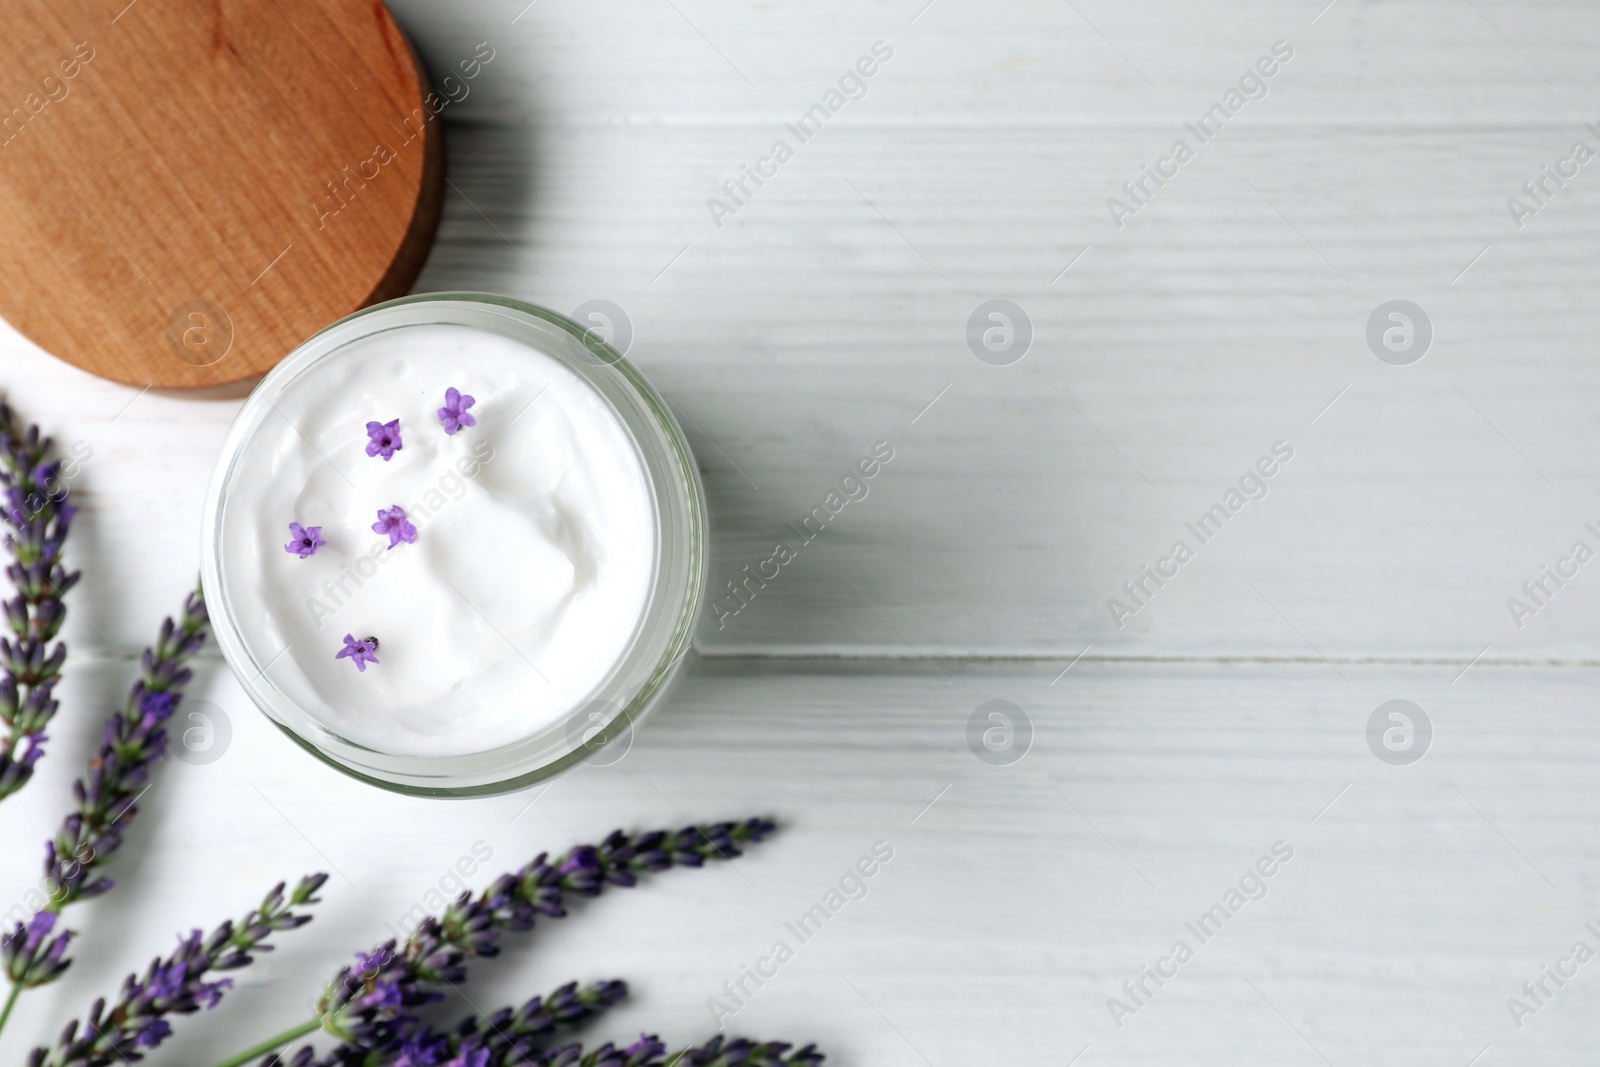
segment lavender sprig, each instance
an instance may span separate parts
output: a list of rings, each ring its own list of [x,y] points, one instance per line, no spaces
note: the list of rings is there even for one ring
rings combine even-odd
[[[0,403],[0,484],[4,490],[5,544],[13,559],[5,569],[17,595],[2,604],[11,636],[0,639],[0,722],[5,728],[0,740],[0,801],[23,788],[31,778],[48,736],[43,732],[59,706],[53,695],[67,652],[65,642],[54,642],[65,618],[64,594],[80,579],[80,572],[67,573],[60,560],[75,509],[67,502],[68,492],[61,480],[61,462],[53,456],[53,441],[32,424],[23,430],[10,406]]]
[[[183,688],[193,676],[185,664],[204,643],[209,624],[202,593],[198,589],[187,596],[179,621],[165,618],[156,645],[143,651],[140,680],[133,685],[123,711],[113,714],[104,727],[102,743],[90,761],[88,775],[73,784],[78,809],[65,818],[54,840],[46,843],[45,878],[53,888],[51,910],[58,911],[70,903],[102,894],[113,886],[113,879],[95,876],[121,845],[122,834],[137,812],[136,799],[150,781],[154,766],[166,753],[166,723],[181,702]]]
[[[270,1055],[260,1067],[407,1067],[414,1064],[443,1064],[466,1051],[488,1050],[494,1062],[519,1063],[534,1062],[544,1039],[561,1027],[577,1025],[612,1007],[627,996],[627,986],[619,980],[597,982],[581,989],[572,981],[547,996],[535,996],[518,1008],[505,1008],[485,1018],[469,1017],[449,1033],[440,1033],[419,1022],[404,1026],[381,1048],[369,1049],[341,1044],[319,1059],[311,1046],[304,1046],[287,1060],[278,1054]]]
[[[743,1038],[725,1040],[720,1034],[704,1045],[690,1048],[667,1058],[665,1067],[819,1067],[826,1057],[812,1043],[790,1052],[791,1045],[783,1042],[755,1043]]]
[[[708,859],[731,859],[741,854],[740,845],[759,841],[775,828],[771,820],[756,818],[739,823],[725,822],[702,828],[690,826],[676,832],[656,830],[637,835],[614,831],[599,846],[579,845],[551,864],[543,852],[521,870],[503,875],[476,898],[464,891],[440,917],[427,917],[400,947],[393,938],[339,973],[318,1003],[321,1028],[348,1043],[371,1049],[393,1039],[398,1025],[410,1019],[409,1010],[442,998],[442,987],[464,981],[469,958],[496,956],[501,931],[530,931],[538,917],[563,918],[565,895],[596,896],[608,885],[632,887],[640,874],[680,866],[699,867]]]
[[[825,1056],[810,1044],[791,1052],[792,1045],[784,1042],[755,1043],[745,1039],[726,1040],[719,1035],[706,1044],[669,1053],[667,1045],[656,1035],[643,1035],[634,1043],[622,1047],[609,1042],[587,1052],[578,1043],[522,1053],[512,1048],[492,1048],[480,1032],[464,1036],[434,1035],[434,1044],[421,1044],[390,1058],[361,1060],[362,1067],[411,1067],[416,1064],[437,1064],[441,1067],[819,1067]],[[298,1061],[290,1067],[306,1067]]]
[[[810,1044],[791,1052],[792,1044],[783,1042],[756,1043],[744,1038],[726,1039],[719,1035],[704,1044],[669,1054],[667,1045],[654,1035],[642,1035],[638,1041],[621,1048],[609,1042],[586,1053],[579,1043],[541,1048],[539,1039],[553,1032],[559,1020],[552,1019],[550,1003],[564,996],[569,1003],[588,994],[608,1007],[626,993],[622,983],[600,983],[578,994],[574,982],[564,986],[548,999],[536,997],[515,1012],[509,1007],[487,1018],[470,1017],[447,1033],[417,1023],[382,1049],[367,1050],[341,1046],[319,1059],[310,1046],[301,1048],[289,1061],[271,1055],[260,1067],[417,1067],[422,1064],[443,1067],[713,1067],[819,1067],[826,1057]],[[594,1014],[590,1009],[571,1021]],[[522,1019],[532,1020],[524,1029]]]
[[[142,679],[133,686],[125,712],[114,714],[104,728],[102,745],[89,763],[89,775],[73,784],[79,808],[66,817],[55,839],[46,843],[45,882],[49,889],[49,903],[25,927],[19,922],[4,937],[0,955],[11,990],[0,1012],[1,1030],[23,989],[48,984],[71,965],[64,952],[75,933],[67,930],[48,938],[55,926],[55,917],[66,905],[104,893],[114,885],[112,878],[89,878],[120,848],[122,831],[137,812],[135,801],[148,782],[153,763],[165,754],[166,735],[163,725],[176,708],[191,672],[182,665],[204,642],[208,616],[199,590],[189,595],[179,623],[165,619],[156,645],[143,653]]]
[[[311,921],[311,916],[293,909],[319,902],[315,895],[328,877],[320,873],[302,879],[286,899],[284,882],[274,887],[257,907],[237,923],[226,921],[206,937],[197,929],[179,939],[178,948],[166,958],[153,960],[142,977],[128,974],[114,1003],[97,998],[85,1020],[69,1022],[52,1049],[35,1048],[28,1061],[28,1067],[107,1067],[120,1061],[138,1061],[143,1051],[155,1048],[173,1033],[168,1017],[215,1007],[232,983],[230,978],[213,978],[212,973],[240,969],[252,961],[251,954],[273,950],[267,942],[274,932],[294,929]]]
[[[740,846],[759,841],[776,828],[769,819],[758,819],[630,835],[616,830],[599,845],[578,845],[552,864],[544,852],[519,871],[503,875],[475,898],[465,891],[438,917],[426,917],[402,945],[392,938],[338,973],[319,999],[315,1016],[216,1065],[234,1067],[269,1054],[320,1028],[344,1043],[335,1053],[352,1058],[335,1062],[367,1063],[365,1057],[407,1036],[418,1021],[410,1010],[442,998],[442,987],[464,981],[468,959],[497,955],[500,932],[532,930],[538,916],[563,917],[565,895],[596,896],[608,885],[634,886],[640,874],[677,866],[700,867],[709,859],[731,859],[741,854]]]
[[[49,983],[66,970],[71,961],[62,959],[68,943],[74,935],[74,931],[64,931],[52,937],[59,916],[52,912],[41,911],[34,914],[28,924],[17,922],[0,940],[0,958],[6,974],[16,989],[37,987]]]

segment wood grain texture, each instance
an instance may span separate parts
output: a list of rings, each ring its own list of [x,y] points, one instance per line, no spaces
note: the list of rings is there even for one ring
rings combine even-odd
[[[1599,274],[1585,250],[1600,226],[1600,204],[1583,189],[1485,256],[1454,288],[1448,283],[1483,246],[1452,237],[1476,213],[1487,222],[1551,133],[1544,128],[1435,133],[1415,148],[1463,186],[1385,208],[1383,197],[1414,165],[1393,153],[1423,135],[1355,131],[1243,136],[1231,144],[1238,171],[1193,173],[1133,242],[1095,248],[1054,287],[1049,282],[1095,232],[1053,239],[1018,207],[1000,237],[957,179],[924,177],[1029,149],[1045,162],[1012,190],[1048,218],[1062,168],[1113,170],[1133,152],[1134,135],[1061,131],[1042,148],[1031,131],[842,130],[816,161],[829,172],[787,171],[744,232],[716,231],[697,212],[695,180],[671,159],[739,158],[735,130],[464,126],[451,127],[456,183],[422,287],[502,290],[570,312],[589,298],[611,298],[634,320],[633,358],[677,407],[705,473],[717,531],[716,587],[758,561],[880,437],[898,450],[870,490],[724,630],[709,618],[701,639],[707,650],[991,654],[1130,655],[1454,658],[1593,659],[1600,651],[1600,587],[1586,569],[1519,630],[1505,605],[1595,521],[1599,379],[1590,354]],[[215,452],[238,399],[174,397],[95,383],[11,339],[9,386],[22,408],[96,453],[79,484],[118,583],[89,583],[76,593],[97,626],[131,648],[149,625],[123,607],[164,604],[197,567],[194,525]],[[1297,449],[1263,500],[1252,504],[1122,631],[1105,605],[1280,438]],[[1434,310],[1436,350],[1413,367],[1384,366],[1365,348],[1364,320],[1379,301],[1404,293]],[[965,347],[964,324],[974,305],[1007,292],[1035,318],[1034,351],[1011,368],[981,365]],[[1348,273],[1369,262],[1356,297],[1239,176],[1273,197],[1294,186],[1275,169],[1300,150],[1345,169],[1330,186],[1347,204],[1291,192],[1278,203]],[[955,294],[842,181],[851,175],[936,262],[985,264]],[[169,549],[153,555],[117,545],[113,532],[156,522]],[[1384,213],[1371,225],[1341,222],[1365,201]],[[672,204],[688,203],[682,223],[660,221]]]
[[[1519,231],[1504,202],[1584,132],[1586,71],[1573,50],[1600,37],[1592,9],[1557,3],[1532,20],[1506,9],[1345,2],[1294,21],[1266,4],[1208,13],[1131,10],[1126,41],[1113,8],[1079,5],[1158,85],[1153,90],[1071,9],[1001,8],[989,15],[941,0],[920,17],[886,3],[809,14],[704,8],[617,4],[558,10],[481,4],[455,17],[404,3],[396,9],[440,80],[487,41],[496,56],[444,114],[454,160],[440,237],[418,286],[499,290],[568,312],[596,297],[619,303],[633,322],[632,356],[675,403],[705,470],[718,537],[717,588],[763,558],[877,438],[891,439],[899,457],[780,580],[720,630],[709,615],[701,646],[718,652],[830,652],[1089,655],[1590,659],[1600,656],[1600,587],[1586,571],[1519,628],[1506,603],[1583,535],[1596,485],[1593,245],[1600,207],[1587,170]],[[143,639],[118,606],[156,602],[194,571],[192,521],[233,399],[164,397],[90,383],[8,337],[9,386],[26,408],[104,457],[143,457],[148,475],[83,478],[83,501],[114,530],[157,520],[171,548],[111,588],[85,586],[78,594],[96,624],[126,647]],[[1280,37],[1297,47],[1266,99],[1251,103],[1126,230],[1112,227],[1103,202]],[[896,47],[864,98],[851,104],[719,231],[704,205],[878,38]],[[1298,450],[1271,488],[1120,630],[1106,605],[1280,438]],[[966,349],[965,323],[978,302],[999,295],[1018,301],[1035,322],[1033,350],[1012,367],[984,366]],[[1365,346],[1366,317],[1395,296],[1420,301],[1437,326],[1433,351],[1410,368],[1382,365]],[[758,83],[753,91],[693,27],[720,47]]]
[[[716,1032],[706,1001],[784,938],[797,952],[728,1024],[732,1033],[819,1041],[838,1064],[1064,1063],[1090,1045],[1081,1064],[1276,1063],[1465,1064],[1488,1044],[1492,1063],[1581,1064],[1600,1038],[1600,996],[1588,968],[1517,1029],[1505,1001],[1569,948],[1600,909],[1596,878],[1600,801],[1591,783],[1600,737],[1591,712],[1594,671],[1475,667],[1452,686],[1452,669],[1375,667],[1348,668],[1349,684],[1322,666],[1078,665],[1052,685],[1064,663],[927,665],[875,662],[789,666],[701,663],[615,766],[579,770],[543,792],[452,804],[404,799],[358,785],[310,761],[249,707],[232,679],[212,660],[193,695],[231,718],[232,747],[210,766],[172,762],[144,801],[112,894],[74,912],[84,947],[60,994],[83,1006],[186,929],[243,911],[275,880],[319,868],[334,874],[314,924],[281,940],[219,1009],[178,1026],[167,1060],[203,1064],[302,1017],[320,982],[422,899],[476,842],[494,853],[473,887],[542,850],[589,839],[619,825],[642,827],[770,811],[783,831],[730,867],[673,872],[582,905],[474,968],[464,991],[485,1010],[574,978],[626,977],[633,998],[589,1035],[620,1040],[647,1029],[690,1041]],[[39,780],[0,810],[0,907],[19,899],[35,872],[40,831],[60,813],[70,770],[93,740],[95,709],[128,683],[129,667],[110,660],[70,675],[67,713]],[[1105,1002],[1161,955],[1278,840],[1295,851],[1250,903],[1119,1030]],[[1398,696],[1423,704],[1435,725],[1431,751],[1411,767],[1385,766],[1368,750],[1363,730],[1373,707]],[[999,697],[1022,706],[1035,730],[1031,751],[1013,766],[985,766],[966,748],[965,724],[977,705]],[[803,945],[786,929],[879,840],[895,852],[867,887]],[[0,1055],[14,1063],[72,1014],[60,996],[30,993]],[[454,999],[446,1017],[472,1010]]]
[[[437,223],[443,176],[437,101],[404,35],[380,0],[289,0],[267,3],[195,0],[158,4],[78,0],[68,3],[24,3],[11,13],[0,82],[0,314],[42,347],[95,373],[134,385],[170,387],[216,384],[259,375],[315,330],[367,304],[405,293],[420,270]]]
[[[819,1040],[840,1064],[1061,1063],[1189,1063],[1579,1065],[1600,1041],[1592,963],[1519,1030],[1505,1006],[1599,916],[1592,665],[1600,656],[1600,577],[1589,564],[1519,630],[1504,603],[1596,521],[1600,187],[1590,165],[1520,230],[1504,204],[1596,116],[1600,9],[1576,3],[1109,4],[608,2],[398,1],[394,9],[437,78],[488,40],[497,57],[445,115],[454,183],[420,288],[489,288],[569,311],[592,298],[613,300],[632,320],[632,357],[679,410],[707,478],[722,582],[761,557],[881,437],[897,457],[740,615],[699,638],[709,654],[617,766],[582,769],[545,793],[439,806],[349,784],[301,755],[254,713],[215,659],[196,693],[231,716],[233,748],[213,766],[170,765],[123,860],[119,890],[83,912],[84,956],[62,991],[80,1005],[185,929],[238,911],[280,876],[337,865],[319,924],[283,944],[232,1002],[181,1030],[172,1058],[200,1064],[302,1014],[305,975],[329,973],[413,904],[479,839],[506,865],[612,828],[773,810],[786,830],[736,868],[673,875],[552,924],[473,979],[487,1008],[571,978],[629,977],[635,996],[596,1036],[711,1034],[706,1004],[879,838],[897,857],[731,1024],[741,1033]],[[0,329],[5,386],[20,408],[92,455],[80,472],[69,706],[39,780],[0,810],[0,902],[19,899],[95,727],[130,675],[106,644],[135,653],[194,576],[202,488],[241,390],[146,394],[89,377]],[[1297,56],[1127,229],[1112,226],[1104,202],[1280,38]],[[1105,1005],[1280,837],[1297,851],[1271,888],[1119,1031]],[[1254,501],[1121,631],[1104,604],[1280,438],[1296,452]],[[894,60],[720,230],[705,205],[879,38],[895,46]],[[1397,296],[1421,303],[1438,327],[1431,353],[1409,368],[1379,363],[1363,336],[1372,309]],[[1018,301],[1036,326],[1032,351],[1009,368],[980,364],[965,345],[967,316],[992,296]],[[1014,767],[986,767],[965,746],[968,716],[996,697],[1019,703],[1035,727],[1034,749]],[[1422,704],[1437,733],[1420,764],[1391,768],[1366,748],[1367,717],[1394,697]],[[68,1014],[47,996],[0,1047],[8,1063]]]

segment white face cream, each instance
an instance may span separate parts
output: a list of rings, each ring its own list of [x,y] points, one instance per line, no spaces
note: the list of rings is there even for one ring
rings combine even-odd
[[[454,325],[420,325],[364,336],[288,384],[240,447],[217,528],[218,564],[239,641],[273,686],[317,721],[349,741],[395,756],[460,756],[510,745],[570,716],[594,695],[635,637],[650,601],[657,564],[657,502],[636,441],[607,400],[588,382],[550,355],[506,336]],[[439,412],[451,387],[473,401],[453,435]],[[376,637],[375,662],[365,652],[340,658],[348,634],[357,642]],[[289,551],[292,523],[319,530]],[[383,510],[396,534],[374,532]],[[385,426],[398,419],[399,448]]]

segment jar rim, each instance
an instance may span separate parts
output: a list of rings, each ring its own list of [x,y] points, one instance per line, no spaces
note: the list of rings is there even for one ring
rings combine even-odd
[[[201,581],[218,647],[251,701],[297,744],[342,773],[384,789],[415,796],[472,797],[514,792],[562,774],[623,741],[665,694],[692,648],[693,628],[704,598],[708,566],[708,522],[703,488],[690,445],[667,402],[629,361],[595,330],[547,308],[505,296],[466,290],[413,295],[377,304],[332,323],[303,342],[259,382],[231,423],[206,493],[202,522]],[[229,493],[242,456],[275,399],[313,368],[377,333],[434,324],[484,329],[525,343],[579,376],[607,403],[635,444],[653,496],[657,543],[650,596],[633,637],[600,686],[532,736],[484,752],[441,756],[416,756],[383,752],[344,738],[273,683],[240,628],[223,569],[223,531]],[[576,739],[572,728],[579,713],[599,730]],[[603,723],[593,723],[597,708],[604,708]]]

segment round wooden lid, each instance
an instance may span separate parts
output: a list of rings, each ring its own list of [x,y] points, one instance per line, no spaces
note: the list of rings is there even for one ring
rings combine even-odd
[[[365,305],[405,294],[418,275],[438,224],[443,178],[442,108],[404,34],[379,0],[12,0],[0,40],[0,314],[44,349],[96,374],[140,386],[182,387],[218,384],[262,374],[313,332]]]

